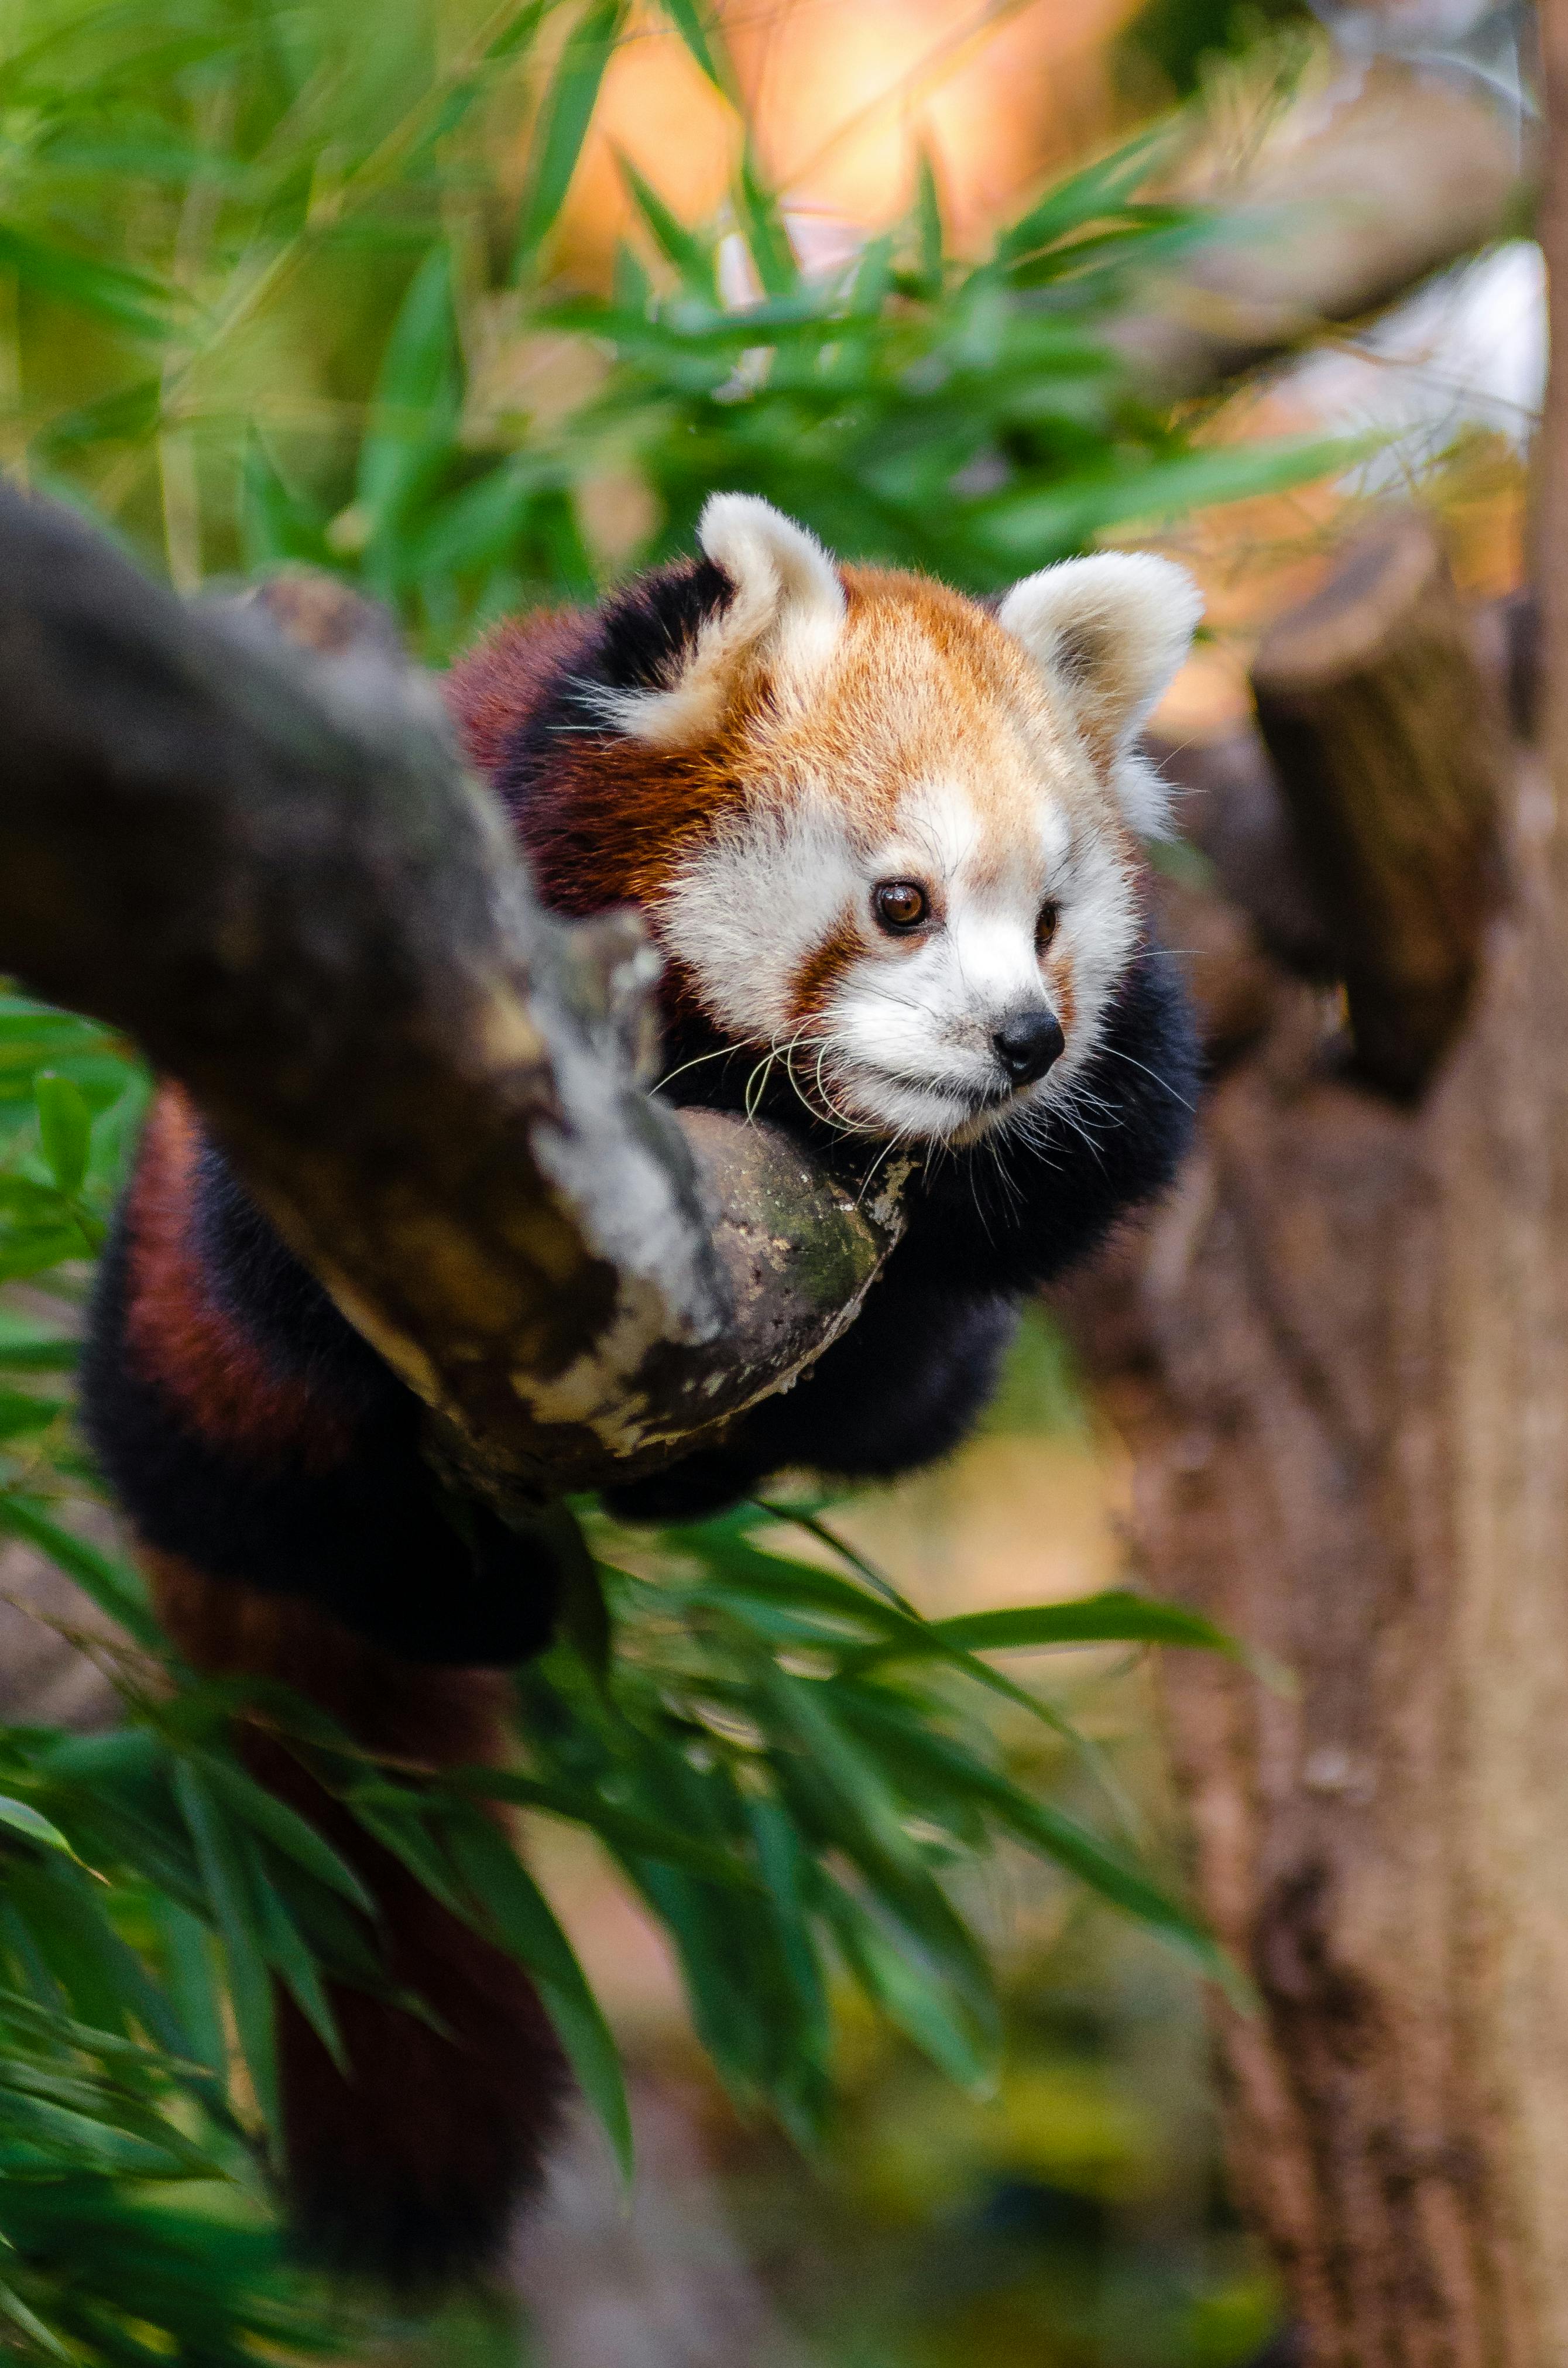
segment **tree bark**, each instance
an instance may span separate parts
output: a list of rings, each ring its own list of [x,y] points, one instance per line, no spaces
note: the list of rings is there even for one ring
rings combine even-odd
[[[309,647],[290,646],[263,609],[202,612],[160,591],[65,510],[0,491],[0,961],[40,992],[127,1027],[159,1067],[187,1085],[270,1215],[346,1312],[432,1407],[443,1452],[493,1495],[528,1500],[646,1470],[801,1370],[848,1323],[898,1227],[898,1177],[863,1204],[778,1132],[707,1113],[678,1118],[647,1094],[636,1054],[656,960],[635,920],[564,926],[540,908],[497,806],[461,773],[434,686],[403,668],[390,645],[298,598],[284,620]]]
[[[1497,834],[1501,689],[1461,632],[1439,567],[1410,524],[1350,554],[1325,600],[1289,621],[1263,655],[1258,689],[1281,792],[1270,823],[1262,749],[1199,795],[1196,818],[1219,870],[1233,951],[1207,989],[1218,1022],[1246,975],[1251,1031],[1216,1028],[1228,1061],[1208,1099],[1198,1155],[1141,1247],[1074,1295],[1069,1313],[1134,1452],[1137,1533],[1150,1584],[1200,1607],[1295,1670],[1297,1691],[1276,1695],[1215,1664],[1172,1657],[1165,1680],[1205,1909],[1259,1990],[1256,2019],[1220,2009],[1236,2192],[1277,2252],[1313,2368],[1558,2368],[1568,2360],[1568,879],[1553,785],[1568,779],[1568,624],[1548,569],[1549,760],[1514,751]],[[1300,862],[1321,927],[1290,950],[1277,895],[1258,894],[1257,847]],[[1568,436],[1560,380],[1548,437],[1548,521],[1564,516]]]
[[[1357,537],[1319,594],[1277,621],[1261,644],[1252,675],[1258,724],[1273,761],[1306,879],[1346,989],[1357,1074],[1398,1096],[1422,1091],[1459,1025],[1497,888],[1497,820],[1508,753],[1502,689],[1477,665],[1472,629],[1430,526],[1415,515]]]

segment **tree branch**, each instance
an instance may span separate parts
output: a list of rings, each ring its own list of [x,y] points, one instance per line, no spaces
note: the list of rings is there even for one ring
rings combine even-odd
[[[186,609],[66,511],[4,491],[0,506],[0,961],[45,996],[88,1009],[134,1033],[159,1068],[187,1085],[270,1215],[352,1320],[439,1416],[449,1449],[483,1486],[528,1497],[642,1472],[801,1370],[849,1320],[897,1229],[896,1180],[874,1207],[860,1207],[787,1137],[709,1113],[678,1117],[648,1096],[631,1052],[657,961],[632,917],[567,927],[540,909],[498,808],[460,770],[434,687],[369,637],[291,617],[315,651],[288,647],[265,609]]]
[[[1347,544],[1319,595],[1278,620],[1262,644],[1252,674],[1258,718],[1312,890],[1346,981],[1358,1075],[1397,1096],[1419,1093],[1452,1039],[1466,1004],[1497,887],[1496,820],[1506,786],[1508,733],[1498,680],[1483,666],[1434,528],[1415,513],[1388,519]]]

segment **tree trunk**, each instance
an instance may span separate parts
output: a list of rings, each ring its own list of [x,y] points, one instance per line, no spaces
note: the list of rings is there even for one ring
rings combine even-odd
[[[1508,755],[1498,685],[1458,625],[1454,596],[1410,524],[1350,554],[1321,608],[1290,620],[1260,656],[1258,704],[1284,814],[1261,746],[1197,801],[1199,835],[1252,914],[1186,888],[1178,942],[1219,948],[1204,982],[1223,1067],[1208,1098],[1199,1154],[1142,1246],[1074,1298],[1068,1312],[1136,1456],[1136,1527],[1150,1585],[1199,1606],[1295,1671],[1290,1693],[1196,1656],[1172,1656],[1165,1674],[1176,1764],[1190,1809],[1204,1906],[1260,1993],[1255,2019],[1219,2009],[1236,2191],[1279,2259],[1312,2368],[1562,2368],[1568,2361],[1568,866],[1553,786],[1568,780],[1568,617],[1558,568],[1543,566],[1546,753]],[[1546,11],[1555,170],[1550,213],[1560,358],[1568,273],[1564,127],[1568,17]],[[1568,378],[1560,368],[1545,437],[1543,552],[1568,543]],[[1293,854],[1317,923],[1291,938],[1256,886],[1257,848]]]

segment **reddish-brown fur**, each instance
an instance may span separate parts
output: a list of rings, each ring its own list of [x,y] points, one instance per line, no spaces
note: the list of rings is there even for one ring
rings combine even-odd
[[[538,611],[506,622],[488,634],[452,669],[447,679],[449,703],[466,757],[481,774],[488,774],[500,761],[520,719],[533,711],[555,669],[582,645],[592,622],[585,611],[567,609]]]
[[[327,1467],[340,1459],[348,1445],[345,1429],[313,1399],[304,1381],[275,1372],[256,1346],[213,1301],[189,1237],[200,1130],[187,1098],[177,1086],[164,1084],[152,1105],[127,1205],[131,1276],[127,1312],[128,1350],[176,1404],[182,1418],[208,1441],[262,1456],[290,1455],[311,1468]]]
[[[256,1733],[245,1748],[255,1775],[324,1831],[377,1898],[390,1971],[461,2044],[390,2002],[337,1984],[330,1994],[354,2078],[345,2083],[295,2004],[278,1989],[280,2067],[291,2195],[297,2217],[331,2256],[337,2228],[352,2227],[354,2244],[401,2261],[411,2286],[452,2267],[451,2237],[437,2254],[426,2249],[431,2227],[469,2237],[476,2261],[496,2235],[495,2211],[538,2178],[568,2083],[560,2046],[534,1989],[515,1961],[448,1912],[273,1740]],[[194,1665],[211,1673],[256,1675],[292,1686],[333,1714],[369,1752],[429,1770],[498,1760],[506,1753],[507,1682],[496,1672],[421,1668],[368,1645],[311,1605],[229,1582],[219,1587],[172,1556],[146,1554],[156,1605],[172,1640]]]

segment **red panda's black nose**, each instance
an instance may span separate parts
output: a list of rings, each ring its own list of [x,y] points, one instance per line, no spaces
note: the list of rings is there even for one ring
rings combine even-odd
[[[995,1030],[993,1039],[994,1048],[1011,1085],[1017,1088],[1033,1083],[1044,1076],[1064,1050],[1064,1033],[1056,1014],[1044,1007],[1034,1006],[1014,1014]]]

